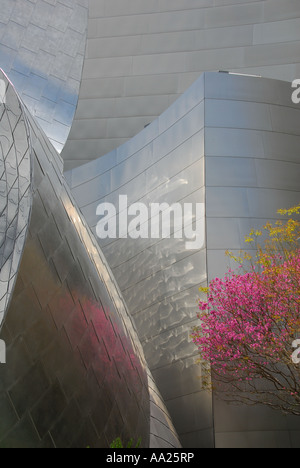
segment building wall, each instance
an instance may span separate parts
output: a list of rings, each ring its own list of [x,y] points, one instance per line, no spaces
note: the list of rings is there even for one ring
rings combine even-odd
[[[45,132],[57,150],[61,151],[67,139],[76,109],[82,72],[86,44],[88,13],[88,0],[66,0],[54,1],[34,0],[1,0],[0,19],[0,67],[9,77],[32,114]]]
[[[257,74],[270,78],[290,81],[300,75],[300,6],[296,0],[257,0],[253,1],[229,0],[189,0],[185,2],[178,0],[89,0],[89,17],[88,38],[79,103],[71,134],[63,154],[66,170],[106,154],[135,135],[164,111],[205,71],[227,70],[244,73]]]
[[[132,438],[136,441],[141,438],[142,447],[149,447],[149,441],[170,448],[181,446],[159,393],[154,397],[155,390],[136,330],[115,280],[102,253],[79,211],[62,174],[62,161],[47,138],[26,111],[7,78],[1,74],[7,88],[5,104],[1,103],[0,133],[1,150],[0,163],[2,170],[0,182],[6,216],[2,216],[0,253],[1,265],[1,307],[5,306],[4,315],[0,313],[1,337],[7,348],[6,363],[0,364],[0,448],[106,448],[119,436],[125,444]]]
[[[276,220],[278,209],[298,205],[300,196],[300,105],[293,105],[291,98],[292,89],[289,83],[273,80],[208,73],[205,82],[205,145],[207,240],[207,258],[208,278],[223,277],[229,267],[229,261],[225,254],[227,249],[238,254],[241,248],[249,250],[249,244],[244,244],[244,239],[252,229],[261,228],[265,225],[267,220]],[[231,406],[215,400],[214,409],[214,423],[216,447],[270,447],[299,447],[300,435],[300,423],[298,417],[287,417],[263,407],[252,408]]]
[[[299,199],[300,159],[299,151],[300,107],[293,104],[291,99],[292,89],[289,83],[261,78],[215,73],[206,73],[166,111],[148,127],[131,140],[109,154],[66,174],[74,196],[85,218],[95,233],[100,217],[96,215],[97,206],[104,201],[118,206],[120,194],[128,196],[128,206],[135,202],[152,203],[206,203],[206,244],[202,249],[187,251],[183,240],[165,239],[106,239],[99,242],[117,280],[137,327],[147,361],[168,408],[184,447],[239,446],[296,446],[299,433],[299,421],[261,409],[252,411],[244,408],[233,408],[219,402],[212,405],[212,398],[202,390],[201,366],[197,365],[196,349],[189,338],[193,325],[197,324],[196,313],[200,285],[205,286],[208,280],[227,272],[226,249],[239,250],[245,247],[244,238],[252,228],[259,227],[269,219],[276,218],[277,208],[298,204]]]
[[[97,161],[68,174],[75,195],[91,227],[96,226],[95,209],[100,200],[115,201],[118,194],[127,192],[132,202],[144,196],[149,201],[202,200],[205,193],[207,216],[207,244],[204,249],[187,256],[180,243],[157,245],[118,241],[118,245],[102,244],[136,320],[147,357],[185,446],[213,446],[214,435],[218,446],[242,445],[297,444],[298,426],[296,422],[273,418],[268,414],[232,410],[215,403],[215,434],[213,428],[212,399],[201,391],[200,368],[194,365],[195,355],[187,335],[193,323],[199,284],[225,271],[223,248],[239,249],[243,244],[243,236],[252,226],[271,218],[281,203],[285,205],[298,202],[299,110],[290,102],[290,85],[270,81],[246,79],[223,75],[204,82],[204,77],[178,101],[174,102],[198,77],[202,71],[222,69],[291,80],[299,74],[299,33],[300,7],[295,0],[260,0],[256,1],[226,0],[190,0],[184,3],[177,0],[90,0],[88,38],[79,104],[69,140],[63,152],[66,170],[92,160]],[[4,0],[0,14],[1,62],[52,141],[60,150],[67,137],[76,105],[84,51],[86,8],[85,0],[61,0],[53,5],[46,1]],[[153,421],[158,413],[153,404],[150,409]],[[164,427],[169,426],[170,441],[175,433],[165,419]],[[155,445],[160,436],[154,430],[152,440]],[[56,154],[57,170],[61,171],[62,163]],[[173,106],[157,120],[158,115],[175,102]],[[152,125],[139,135],[145,125],[153,121]],[[135,134],[136,138],[115,150]],[[12,336],[11,330],[4,328],[8,338]],[[235,85],[231,90],[228,80]],[[47,259],[52,264],[51,254]]]
[[[98,241],[113,271],[138,330],[148,364],[172,418],[183,445],[191,447],[213,447],[212,408],[211,396],[202,391],[201,376],[201,367],[196,364],[197,351],[189,336],[193,326],[197,324],[196,312],[199,287],[207,285],[206,252],[205,245],[195,250],[187,250],[185,245],[186,239],[174,239],[173,225],[171,238],[163,239],[109,239]],[[95,234],[99,218],[96,214],[97,206],[102,202],[113,203],[119,212],[119,195],[128,195],[128,206],[138,202],[144,203],[150,209],[151,203],[178,203],[183,207],[184,203],[205,203],[204,126],[205,119],[204,86],[203,75],[177,102],[132,140],[109,154],[66,174],[74,196],[85,218]],[[188,220],[195,230],[196,215],[195,210]]]

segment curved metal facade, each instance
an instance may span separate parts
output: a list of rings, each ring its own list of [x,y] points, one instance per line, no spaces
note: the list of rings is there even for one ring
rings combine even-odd
[[[189,337],[196,316],[198,288],[226,271],[225,249],[238,250],[243,247],[244,234],[275,216],[277,208],[299,203],[300,107],[291,103],[291,84],[268,79],[206,72],[190,87],[203,71],[224,70],[263,75],[267,78],[293,80],[300,71],[300,7],[294,0],[228,1],[192,0],[187,4],[178,0],[58,0],[2,0],[0,15],[0,65],[9,76],[29,111],[25,108],[5,77],[7,103],[0,103],[0,305],[1,337],[7,344],[7,364],[0,367],[0,447],[52,447],[107,446],[115,436],[142,438],[145,447],[179,447],[176,429],[185,447],[299,446],[299,421],[260,409],[226,407],[201,390],[201,368],[195,364],[196,351]],[[173,239],[113,239],[96,242],[97,206],[104,202],[118,205],[119,195],[126,195],[128,206],[136,202],[150,206],[154,203],[205,204],[205,219],[189,214],[187,228],[196,235],[199,219],[205,227],[205,244],[194,250],[187,250],[184,240],[175,236],[176,216],[172,226]],[[68,137],[61,159],[51,144],[60,152]],[[70,187],[71,193],[62,174],[64,166]]]
[[[190,89],[153,123],[134,138],[113,152],[67,174],[72,191],[86,220],[94,231],[99,220],[96,211],[99,203],[107,202],[118,206],[119,194],[128,195],[128,206],[135,202],[152,203],[205,203],[206,244],[200,249],[188,251],[182,239],[107,239],[99,242],[117,280],[137,327],[147,360],[184,446],[212,446],[215,440],[217,446],[279,444],[280,433],[288,446],[289,437],[299,437],[299,424],[260,410],[260,417],[254,412],[224,408],[217,403],[213,412],[211,396],[201,390],[201,368],[195,364],[195,349],[188,336],[194,323],[199,286],[216,276],[222,276],[226,271],[225,249],[238,250],[245,247],[243,238],[254,226],[258,226],[275,216],[278,207],[298,204],[300,189],[300,108],[291,101],[292,88],[289,83],[259,78],[207,72]],[[248,416],[244,425],[240,419],[244,413]],[[194,215],[190,220],[194,227],[197,220]],[[268,432],[265,438],[261,435],[267,426]],[[249,420],[252,426],[248,429]]]
[[[61,151],[67,139],[74,116],[77,104],[86,44],[88,15],[88,0],[62,0],[58,2],[46,2],[42,0],[3,0],[1,4],[0,19],[0,66],[6,73],[13,83],[28,108],[57,150]]]
[[[292,89],[290,83],[260,78],[242,77],[223,74],[208,74],[205,83],[205,106],[206,112],[205,127],[206,203],[207,246],[207,258],[208,278],[222,277],[227,269],[228,260],[223,253],[228,249],[236,253],[242,249],[249,250],[249,244],[244,244],[244,237],[254,228],[261,228],[267,220],[276,219],[278,208],[299,204],[300,188],[300,106],[292,103],[291,97]],[[299,447],[300,423],[299,418],[285,416],[262,407],[253,408],[228,406],[215,400],[214,405],[214,421],[215,441],[217,447]]]
[[[1,75],[7,86],[6,103],[2,107],[0,127],[3,174],[0,182],[7,180],[1,193],[7,201],[3,215],[5,240],[1,245],[1,260],[6,261],[1,268],[1,299],[6,307],[1,336],[7,347],[6,364],[0,366],[0,405],[1,409],[0,444],[1,448],[77,447],[107,447],[118,435],[125,441],[132,437],[136,440],[141,437],[143,446],[149,447],[149,437],[165,437],[167,446],[179,445],[175,432],[167,420],[167,411],[158,418],[165,426],[153,428],[150,412],[156,404],[149,400],[154,388],[149,391],[148,370],[137,335],[116,282],[101,252],[74,202],[61,172],[61,159],[28,113],[27,114],[6,77]],[[8,279],[2,277],[8,270],[7,263],[10,267]],[[13,280],[16,280],[13,294]]]
[[[1,121],[1,127],[0,144],[1,148],[0,163],[0,171],[1,175],[0,182],[1,211],[0,244],[0,325],[8,307],[17,277],[21,256],[24,246],[31,209],[32,192],[31,187],[32,172],[30,152],[30,141],[29,130],[14,91],[6,82],[2,81],[3,87],[2,97],[10,103],[9,108],[1,101],[0,107]]]
[[[190,0],[186,2],[179,0],[89,0],[89,19],[87,48],[79,103],[70,137],[63,154],[67,170],[106,154],[119,146],[142,130],[146,124],[153,121],[175,101],[203,72],[224,70],[259,75],[268,78],[291,81],[300,75],[300,7],[296,0],[215,0]]]

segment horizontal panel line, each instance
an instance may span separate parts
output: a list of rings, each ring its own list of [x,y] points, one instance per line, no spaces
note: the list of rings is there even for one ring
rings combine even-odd
[[[153,302],[145,308],[135,312],[130,312],[132,317],[134,318],[137,314],[144,312],[149,309],[156,305],[173,298],[180,294],[182,294],[196,287],[198,285],[193,285],[191,286],[176,293],[177,294],[172,293],[169,295],[164,297],[163,299]],[[199,285],[200,285],[207,282],[207,274],[205,279],[199,279]]]

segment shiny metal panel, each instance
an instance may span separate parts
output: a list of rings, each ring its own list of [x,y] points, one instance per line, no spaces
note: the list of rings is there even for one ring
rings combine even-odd
[[[79,211],[61,172],[61,160],[34,120],[22,105],[7,78],[1,75],[8,89],[0,123],[3,175],[1,179],[4,210],[7,214],[3,234],[13,242],[1,241],[1,286],[9,262],[11,275],[3,295],[6,315],[1,332],[1,339],[5,340],[7,348],[7,363],[0,366],[0,391],[1,413],[0,444],[1,448],[64,448],[107,447],[119,435],[124,441],[141,438],[144,448],[154,443],[157,447],[161,438],[164,447],[179,447],[177,435],[149,372],[135,328],[119,289],[105,259]]]
[[[185,239],[173,239],[173,223],[171,229],[172,235],[170,239],[112,239],[98,240],[118,282],[130,311],[136,322],[146,358],[151,370],[159,377],[157,383],[168,409],[173,406],[165,375],[172,375],[172,383],[178,390],[176,397],[178,406],[183,406],[190,423],[189,431],[198,447],[202,443],[197,438],[203,429],[210,434],[209,446],[213,446],[211,402],[207,410],[211,417],[204,420],[195,420],[193,415],[202,411],[202,392],[201,383],[196,377],[200,371],[195,362],[195,348],[188,336],[194,323],[199,284],[205,285],[207,280],[205,246],[199,251],[186,251]],[[97,204],[107,202],[115,204],[118,213],[118,198],[120,194],[128,196],[128,205],[137,202],[145,203],[148,208],[153,203],[180,203],[205,203],[204,125],[205,121],[204,86],[204,76],[172,106],[148,127],[126,144],[117,149],[117,162],[105,172],[101,169],[102,158],[83,167],[65,174],[71,184],[72,192],[94,233],[99,218],[96,214]],[[187,375],[194,376],[193,392],[197,395],[192,402],[186,396],[191,390],[187,380],[184,386],[179,368],[187,367]],[[111,192],[88,204],[87,199],[95,200],[93,186],[97,179],[99,184],[97,190],[104,190],[108,180],[112,182]],[[176,417],[176,428],[181,437],[187,429],[181,424],[180,417]],[[191,218],[190,223],[195,230],[195,219]],[[107,167],[107,155],[102,164]]]
[[[28,0],[4,0],[0,12],[0,67],[6,72],[24,101],[57,150],[61,151],[67,139],[76,109],[83,66],[87,31],[88,15],[88,0],[78,0],[55,2],[46,2],[39,0],[32,2]]]
[[[230,445],[230,434],[223,428],[226,423],[222,418],[223,410],[219,404],[214,412],[215,427],[213,427],[212,400],[201,389],[201,367],[195,366],[195,349],[189,339],[191,328],[196,322],[198,287],[206,284],[207,280],[225,273],[229,264],[224,251],[229,248],[234,251],[244,247],[244,236],[255,226],[260,227],[267,219],[275,218],[277,208],[297,203],[299,196],[299,134],[295,133],[299,125],[300,111],[291,101],[290,84],[281,82],[219,73],[207,73],[158,119],[131,141],[117,149],[119,160],[105,172],[108,156],[103,161],[104,166],[101,170],[101,159],[67,173],[74,194],[90,226],[94,229],[97,223],[96,206],[104,201],[117,204],[119,194],[128,194],[128,204],[139,201],[149,204],[154,202],[183,203],[189,200],[195,203],[206,202],[206,246],[199,251],[187,252],[183,242],[177,239],[118,239],[99,241],[123,293],[129,309],[135,320],[147,360],[182,440],[185,446],[212,446],[215,435],[217,445],[222,447],[222,440]],[[113,182],[113,191],[97,201],[85,205],[87,194],[93,181],[95,171]],[[246,446],[251,444],[251,437],[246,426],[240,425]],[[273,441],[277,441],[275,418],[270,425],[273,435]],[[288,133],[286,119],[294,119],[292,131]],[[286,424],[279,416],[281,429]],[[257,422],[257,437],[261,424]]]
[[[87,47],[81,91],[75,123],[63,153],[67,171],[108,153],[141,132],[145,124],[152,122],[191,86],[203,72],[221,70],[258,75],[268,78],[290,81],[298,77],[300,68],[299,46],[300,42],[299,30],[300,14],[297,2],[290,0],[241,1],[237,0],[210,2],[206,0],[194,0],[189,2],[148,0],[147,5],[137,0],[130,1],[112,0],[108,3],[101,0],[90,0]],[[223,87],[237,88],[235,96],[245,101],[252,102],[251,91],[257,85],[253,83],[249,86],[246,77],[243,83],[224,78]],[[260,101],[275,104],[288,92],[279,82],[270,87],[260,88],[259,93],[263,92],[266,100]],[[207,89],[207,98],[213,95],[217,100],[223,93],[223,89],[217,89],[213,77]],[[79,130],[86,144],[84,152],[75,156]],[[173,122],[169,114],[159,121],[166,128]],[[180,112],[179,101],[176,107],[171,112]],[[101,139],[94,131],[101,127]],[[91,135],[98,140],[87,143]],[[186,96],[181,102],[189,105]]]
[[[3,0],[0,13],[0,61],[34,116],[58,150],[61,150],[69,132],[77,103],[84,55],[84,68],[78,111],[63,155],[67,170],[90,160],[96,161],[65,174],[84,217],[94,233],[97,222],[96,209],[104,201],[117,205],[119,194],[128,194],[128,205],[140,201],[150,206],[152,202],[183,203],[188,201],[206,202],[206,244],[200,251],[186,252],[183,240],[123,239],[98,241],[115,275],[108,273],[96,241],[84,242],[86,226],[75,204],[64,199],[66,187],[61,174],[63,163],[28,113],[18,121],[19,111],[2,115],[3,136],[9,122],[14,129],[2,138],[2,156],[6,154],[19,164],[19,187],[15,186],[16,165],[7,166],[0,180],[5,215],[0,220],[1,275],[4,275],[5,298],[0,302],[5,310],[10,300],[17,272],[19,272],[10,310],[18,310],[21,326],[8,315],[2,333],[21,348],[9,347],[9,355],[15,352],[26,371],[19,373],[22,383],[19,387],[12,380],[0,396],[8,424],[12,424],[11,436],[0,439],[10,444],[16,427],[25,445],[76,445],[52,417],[43,424],[39,405],[29,399],[26,413],[20,389],[27,388],[29,381],[46,394],[36,395],[46,403],[58,402],[55,413],[61,415],[62,425],[80,419],[88,392],[81,398],[74,397],[69,375],[76,380],[81,371],[59,367],[52,347],[46,360],[32,367],[33,356],[39,356],[47,339],[53,337],[52,326],[59,331],[58,348],[68,357],[70,349],[88,370],[88,391],[94,393],[94,379],[104,381],[105,389],[111,375],[112,395],[120,394],[116,372],[123,380],[118,355],[126,354],[127,338],[122,338],[125,330],[132,328],[121,293],[111,294],[118,283],[133,314],[148,360],[185,446],[260,445],[263,432],[267,433],[265,443],[297,445],[298,425],[267,413],[243,410],[240,413],[217,404],[212,415],[212,398],[202,392],[201,381],[196,381],[202,369],[194,364],[194,351],[187,335],[196,317],[192,315],[192,301],[196,304],[199,284],[224,273],[228,263],[223,251],[243,248],[243,235],[276,215],[276,209],[299,202],[299,106],[292,104],[290,84],[279,81],[212,73],[204,75],[187,90],[202,71],[222,68],[292,80],[299,72],[299,9],[294,1],[267,0],[264,5],[233,0],[230,5],[218,2],[213,6],[206,0],[194,0],[189,7],[175,0],[162,3],[89,0],[89,29],[86,53],[87,0],[62,0],[53,4],[40,0]],[[178,445],[176,434],[138,347],[139,341],[133,331],[131,345],[140,365],[132,365],[134,380],[137,370],[141,386],[138,394],[150,392],[150,410],[145,397],[140,399],[142,426],[150,418],[151,444]],[[108,331],[105,339],[97,331],[92,310],[84,305],[82,294],[91,300],[100,300],[105,313],[112,310],[109,321],[115,331],[114,335]],[[110,388],[100,396],[109,421],[123,421],[122,403],[119,396],[112,398]],[[104,445],[100,412],[82,424],[90,439]],[[95,356],[107,353],[110,364],[109,370],[96,365]],[[70,220],[81,241],[77,244],[70,233]],[[48,326],[36,320],[41,309]],[[34,178],[27,178],[34,160]],[[175,103],[157,119],[159,112],[170,104]],[[57,384],[48,391],[47,379]],[[31,128],[31,141],[26,130],[27,120]],[[130,383],[125,401],[131,401]],[[5,185],[12,188],[5,200]],[[94,260],[99,254],[102,260],[95,267]],[[34,198],[27,187],[33,182]],[[13,149],[7,147],[7,141],[15,141]],[[49,378],[48,369],[57,369]],[[26,306],[26,321],[21,307]],[[21,253],[24,251],[23,262],[20,268]],[[242,418],[250,422],[246,428]],[[18,155],[27,155],[19,162]],[[170,390],[170,381],[177,393]],[[84,439],[77,437],[79,446]]]
[[[234,252],[250,248],[244,241],[244,237],[254,228],[262,228],[268,220],[277,218],[277,209],[292,206],[299,203],[300,157],[299,151],[300,107],[292,103],[290,83],[281,82],[270,80],[222,74],[207,74],[205,80],[206,85],[207,107],[205,136],[206,193],[207,238],[207,259],[209,279],[224,275],[228,268],[229,262],[234,269],[236,267],[225,255],[225,250],[229,249]],[[215,402],[215,434],[217,447],[299,447],[299,423],[296,419],[272,412],[265,408],[253,408],[241,407],[237,409],[220,402]]]
[[[31,160],[31,150],[29,140],[29,131],[20,105],[12,87],[8,85],[7,80],[2,81],[5,90],[0,105],[0,120],[1,124],[0,145],[1,150],[0,157],[0,194],[1,198],[0,211],[1,215],[0,220],[0,326],[3,320],[11,299],[26,238],[26,233],[31,210],[31,175],[32,171]],[[5,103],[10,102],[10,106]]]

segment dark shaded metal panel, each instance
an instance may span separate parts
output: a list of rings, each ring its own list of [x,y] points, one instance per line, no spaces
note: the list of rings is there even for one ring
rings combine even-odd
[[[142,438],[142,446],[148,446],[150,417],[147,371],[139,341],[118,288],[107,264],[71,197],[60,170],[60,163],[57,153],[49,151],[47,140],[31,118],[23,115],[30,125],[34,170],[32,185],[32,215],[27,239],[15,289],[1,335],[7,345],[7,364],[0,367],[0,400],[4,410],[1,420],[0,443],[1,447],[106,447],[118,436],[125,440]]]

